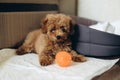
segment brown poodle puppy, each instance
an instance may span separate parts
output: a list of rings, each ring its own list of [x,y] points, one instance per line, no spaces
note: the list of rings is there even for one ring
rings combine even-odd
[[[70,17],[63,14],[49,14],[43,19],[42,23],[42,27],[41,29],[30,32],[26,38],[22,46],[18,48],[16,52],[20,55],[23,54],[31,52],[35,52],[39,55],[39,59],[40,63],[42,66],[46,66],[52,64],[54,62],[55,56],[59,51],[66,51],[70,53],[72,57],[72,60],[76,62],[82,62],[86,61],[86,57],[82,56],[84,55],[78,55],[73,49],[72,51],[71,44],[70,36],[73,34],[74,30],[74,25],[73,21]]]

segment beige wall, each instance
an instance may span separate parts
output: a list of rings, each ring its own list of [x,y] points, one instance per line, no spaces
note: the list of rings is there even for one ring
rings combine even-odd
[[[78,16],[84,17],[100,21],[109,21],[120,20],[120,0],[78,0],[78,5],[79,3],[78,8]]]
[[[59,1],[60,7],[60,12],[71,15],[76,15],[76,6],[77,8],[76,1],[78,0],[59,0],[60,2]]]

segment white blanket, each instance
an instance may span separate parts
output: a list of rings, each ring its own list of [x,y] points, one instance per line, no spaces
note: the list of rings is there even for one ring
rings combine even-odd
[[[116,21],[114,22],[104,22],[98,23],[94,25],[88,26],[91,28],[101,31],[113,34],[118,35],[120,35],[120,21]]]
[[[91,78],[100,74],[111,68],[118,60],[118,59],[111,60],[107,60],[92,58],[88,57],[88,61],[83,63],[77,63],[73,62],[71,66],[64,68],[60,67],[57,65],[55,63],[49,66],[45,67],[40,66],[39,63],[37,54],[28,54],[20,56],[16,55],[15,54],[15,50],[13,49],[2,49],[4,50],[0,50],[0,80],[91,80]]]

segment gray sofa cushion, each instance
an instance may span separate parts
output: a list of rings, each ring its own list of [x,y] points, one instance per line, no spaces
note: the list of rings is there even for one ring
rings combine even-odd
[[[120,36],[104,32],[93,29],[90,28],[83,25],[78,24],[75,28],[75,33],[73,37],[74,37],[73,40],[73,48],[79,53],[89,56],[104,57],[102,56],[108,57],[113,56],[111,57],[116,56],[120,56]]]

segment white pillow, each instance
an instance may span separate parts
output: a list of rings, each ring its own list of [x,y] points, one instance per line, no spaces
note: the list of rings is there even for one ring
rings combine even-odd
[[[111,22],[111,25],[115,27],[115,29],[114,34],[119,35],[120,35],[120,21],[113,21],[115,22]]]
[[[91,25],[90,28],[98,30],[105,32],[112,33],[114,33],[115,29],[114,25],[113,27],[109,22],[102,22],[104,23],[99,23],[95,25]]]
[[[105,31],[108,24],[109,23],[106,22],[102,23],[98,23],[94,25],[92,25],[89,27],[97,30],[104,31]]]
[[[109,23],[108,22],[105,32],[112,33],[114,34],[115,28],[114,26],[113,26]]]

